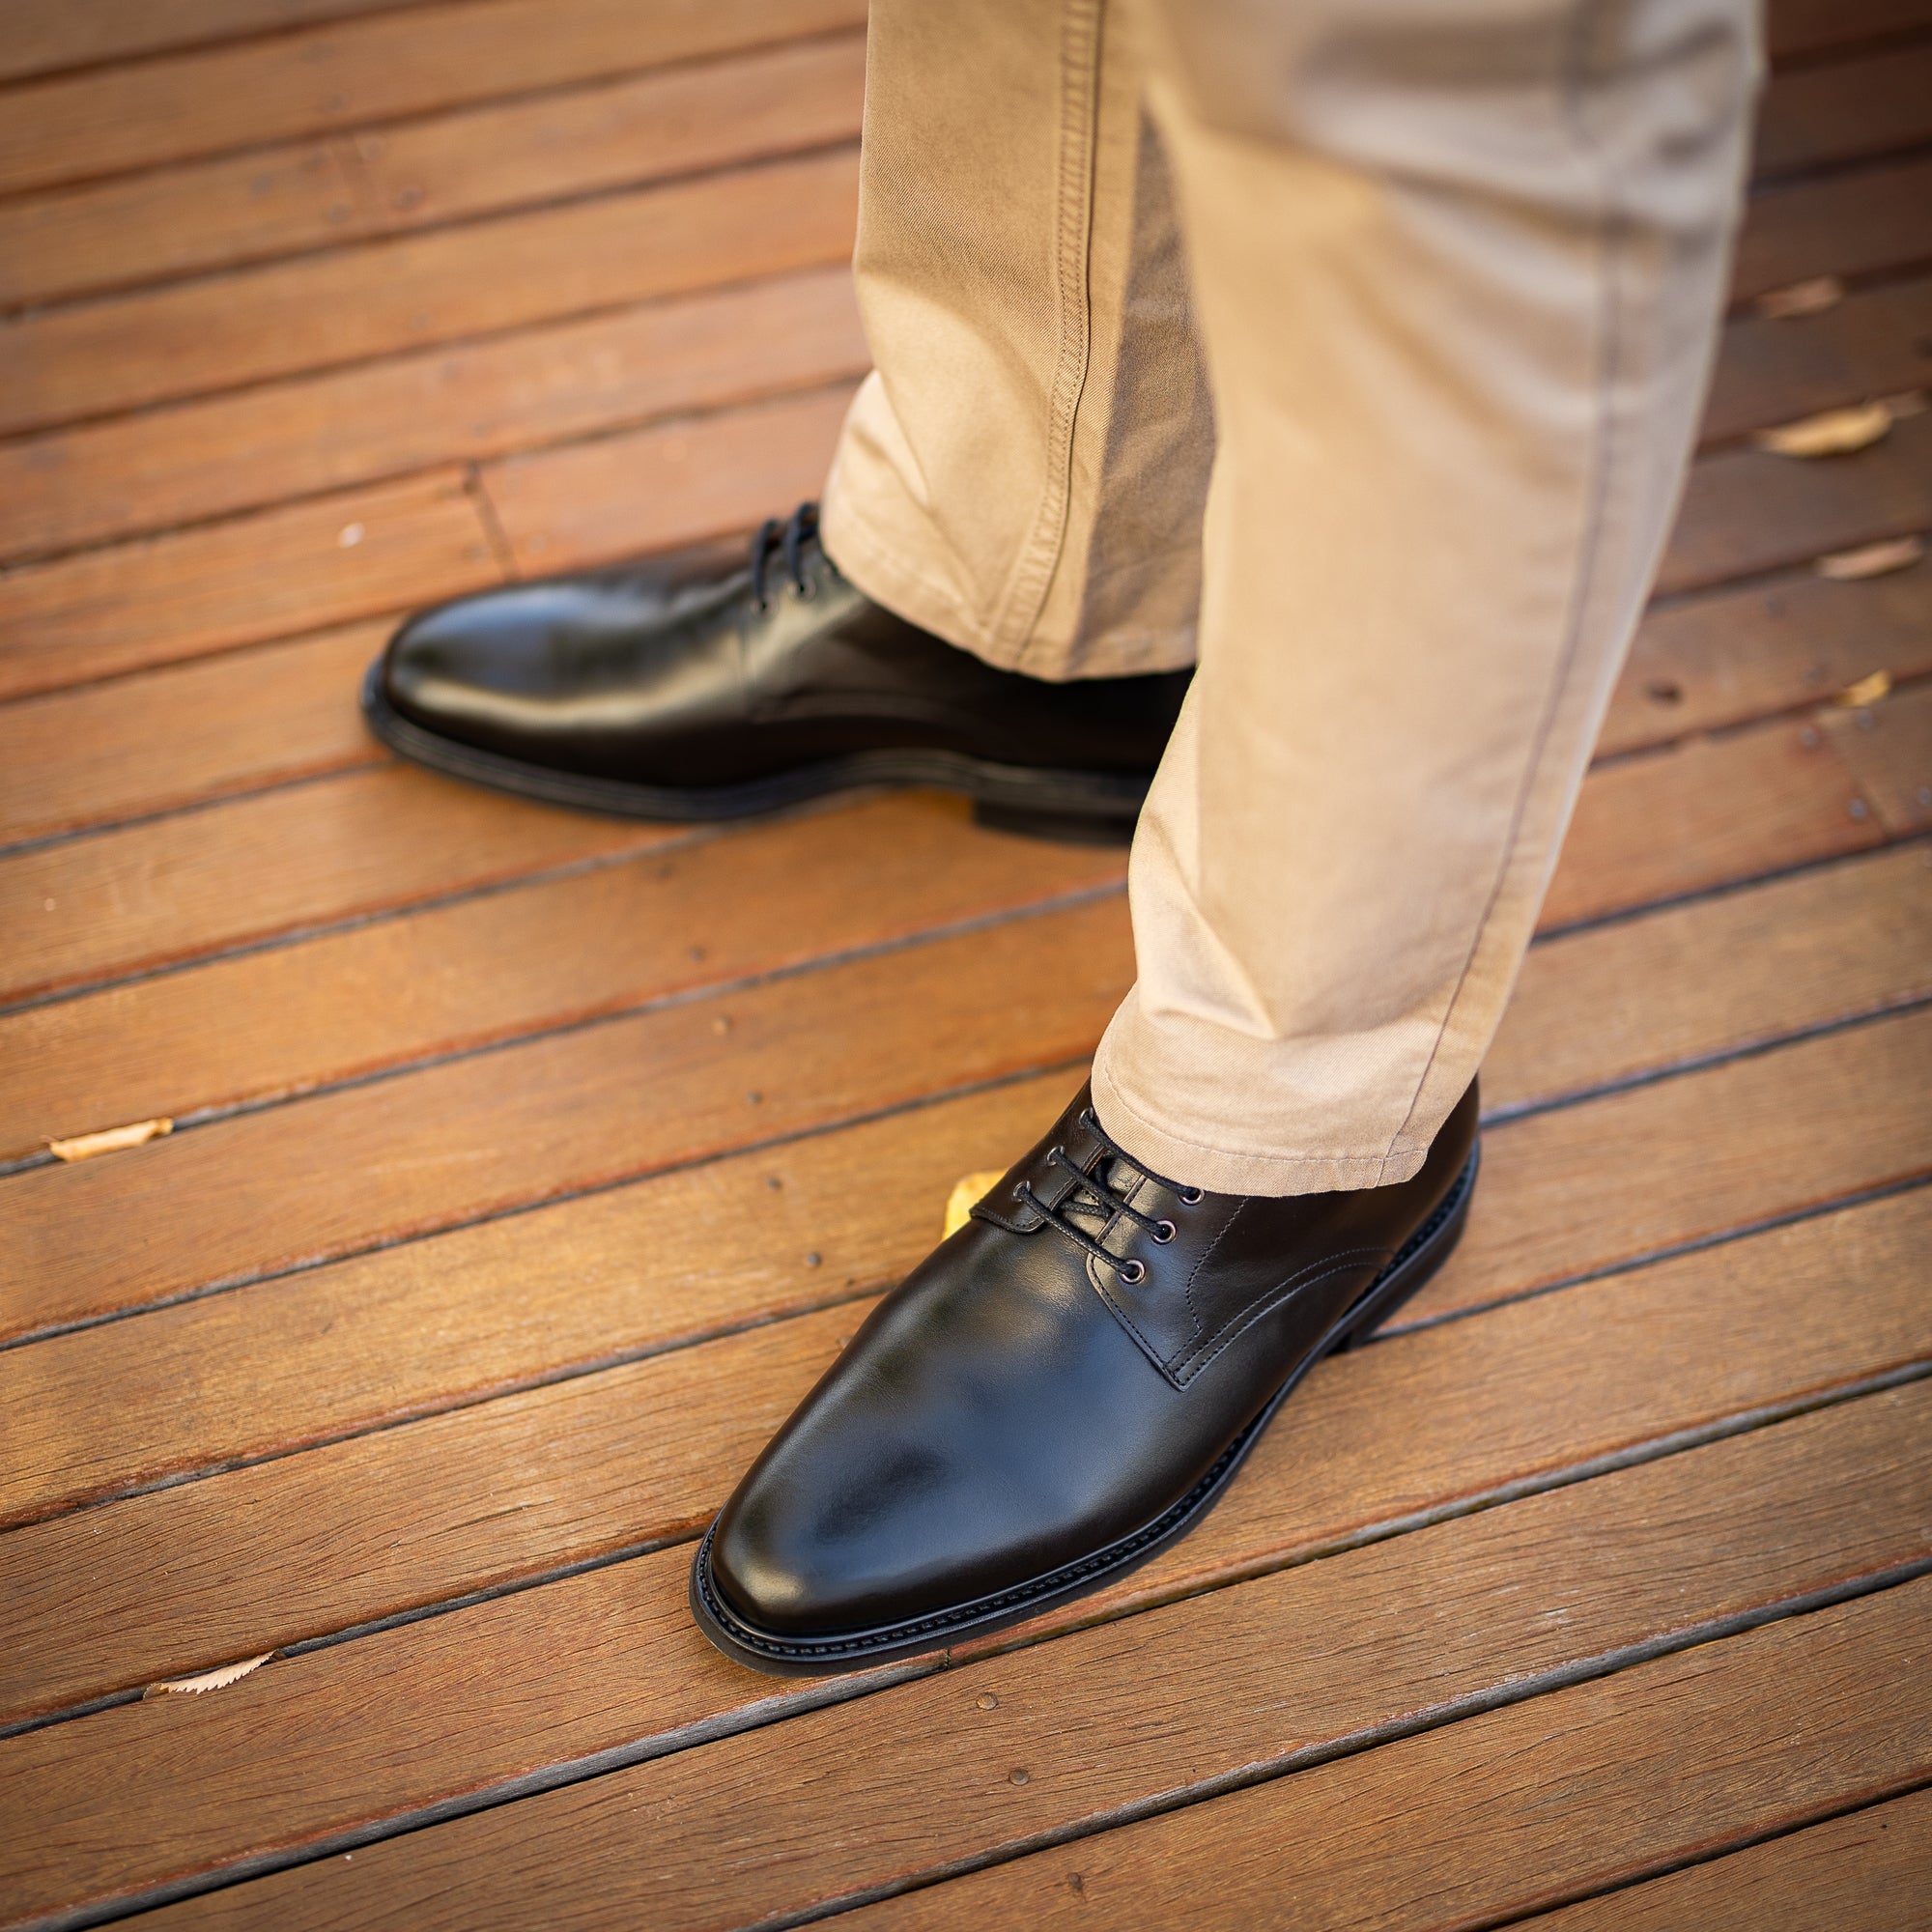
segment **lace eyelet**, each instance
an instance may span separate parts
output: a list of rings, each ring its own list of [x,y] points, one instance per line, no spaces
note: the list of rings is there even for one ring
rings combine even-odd
[[[1198,1187],[1180,1189],[1179,1199],[1186,1205],[1198,1205],[1204,1198],[1205,1190]]]
[[[1126,1262],[1120,1269],[1121,1279],[1129,1286],[1137,1285],[1145,1279],[1148,1271],[1145,1264],[1137,1260]]]
[[[1176,1224],[1170,1220],[1162,1219],[1157,1223],[1151,1236],[1157,1243],[1165,1244],[1173,1240],[1177,1232]]]
[[[808,579],[794,582],[792,587],[797,600],[801,602],[810,602],[818,592],[815,582]]]

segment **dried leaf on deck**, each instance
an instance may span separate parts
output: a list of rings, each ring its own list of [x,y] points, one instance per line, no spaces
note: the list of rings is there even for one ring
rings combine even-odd
[[[1846,687],[1836,694],[1833,702],[1841,707],[1854,708],[1869,706],[1882,700],[1891,691],[1891,679],[1888,670],[1881,668]]]
[[[47,1144],[50,1151],[64,1163],[82,1160],[101,1153],[137,1147],[171,1133],[175,1124],[172,1119],[163,1117],[64,1139],[50,1139]]]
[[[975,1171],[954,1183],[946,1207],[942,1238],[949,1237],[967,1224],[972,1208],[1000,1180],[1005,1170]]]
[[[277,1652],[271,1651],[252,1658],[225,1665],[186,1678],[159,1682],[150,1685],[144,1692],[144,1699],[166,1695],[196,1695],[222,1689],[252,1673],[275,1656]]]
[[[1878,542],[1820,557],[1814,566],[1818,574],[1833,581],[1858,581],[1908,568],[1925,556],[1924,541],[1916,534]]]
[[[1887,402],[1878,401],[1826,412],[1788,424],[1757,432],[1752,439],[1759,448],[1783,456],[1810,459],[1854,453],[1881,440],[1890,429],[1894,415]]]
[[[1815,314],[1834,306],[1843,298],[1845,292],[1842,282],[1833,276],[1822,276],[1805,280],[1761,295],[1754,303],[1758,314],[1770,319],[1792,319]]]

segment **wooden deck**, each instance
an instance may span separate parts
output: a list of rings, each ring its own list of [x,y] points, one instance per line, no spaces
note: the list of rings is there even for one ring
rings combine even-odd
[[[1910,541],[1931,526],[1932,115],[1932,0],[1777,0],[1756,189],[1704,450],[1516,1001],[1486,1070],[1489,1165],[1465,1245],[1383,1341],[1319,1370],[1204,1529],[1122,1587],[987,1645],[820,1686],[751,1677],[710,1651],[684,1608],[690,1540],[878,1292],[929,1246],[953,1178],[1004,1162],[1056,1111],[1131,972],[1121,855],[1007,840],[934,797],[890,796],[709,836],[536,810],[400,767],[360,730],[354,685],[399,611],[465,588],[738,529],[813,491],[864,352],[847,282],[863,48],[859,0],[4,0],[0,40],[0,1918],[257,1927],[719,1925],[852,1915],[858,1926],[1212,1925],[1870,1928],[1932,1924],[1932,580]],[[1758,447],[1754,431],[1889,396],[1889,432],[1855,453],[1805,461]],[[68,1163],[46,1143],[161,1116],[172,1136]],[[193,1696],[143,1690],[270,1654],[250,1675]]]

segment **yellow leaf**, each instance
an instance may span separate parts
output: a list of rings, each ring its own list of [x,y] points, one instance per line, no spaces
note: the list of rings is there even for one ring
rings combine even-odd
[[[1787,319],[1807,316],[1831,308],[1843,298],[1845,291],[1842,283],[1834,276],[1822,276],[1800,282],[1760,296],[1755,304],[1758,314],[1773,319]]]
[[[224,1688],[250,1674],[270,1660],[276,1654],[273,1650],[249,1659],[221,1666],[194,1676],[151,1684],[144,1692],[144,1699],[165,1695],[199,1694]]]
[[[1882,668],[1841,690],[1833,700],[1837,705],[1849,708],[1869,706],[1883,699],[1891,690],[1891,680],[1889,671]]]
[[[1918,536],[1904,536],[1820,557],[1814,565],[1818,575],[1836,581],[1856,581],[1905,569],[1918,562],[1925,554],[1925,545]]]
[[[964,1177],[953,1185],[946,1207],[942,1238],[947,1238],[966,1225],[972,1208],[1002,1178],[1005,1170],[977,1171]]]
[[[1889,431],[1893,413],[1885,402],[1873,402],[1828,412],[1758,433],[1752,438],[1759,447],[1778,455],[1807,459],[1853,453],[1877,441]]]
[[[171,1118],[158,1118],[70,1138],[48,1140],[49,1151],[59,1159],[68,1162],[82,1160],[105,1152],[137,1147],[172,1132],[174,1123]]]

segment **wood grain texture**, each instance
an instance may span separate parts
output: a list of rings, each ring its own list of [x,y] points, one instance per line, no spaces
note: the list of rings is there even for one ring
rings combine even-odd
[[[443,469],[194,529],[0,574],[0,696],[30,695],[420,604],[501,581],[484,527],[459,471]]]
[[[1754,198],[1738,244],[1733,267],[1732,299],[1742,302],[1804,279],[1827,274],[1853,278],[1932,263],[1932,159],[1916,157],[1773,187]]]
[[[639,850],[690,836],[685,828],[582,815],[448,782],[410,765],[389,764],[52,845],[32,847],[0,859],[0,922],[9,929],[7,991],[13,999],[260,941],[321,923],[366,917],[413,900],[495,885],[543,869]]]
[[[1813,727],[1777,723],[1722,738],[1698,738],[1599,768],[1585,781],[1541,916],[1546,930],[1769,870],[1869,847],[1884,836],[1845,764]]]
[[[1616,689],[1597,750],[1600,757],[1748,722],[1771,712],[1814,704],[1881,668],[1899,680],[1932,673],[1932,562],[1921,560],[1899,572],[1866,580],[1833,581],[1809,572],[1654,607],[1642,621]]]
[[[41,1710],[326,1633],[697,1528],[866,1312],[863,1302],[536,1389],[9,1532],[0,1549],[13,1613],[0,1709]],[[1883,1373],[1926,1351],[1925,1314],[1912,1258],[1929,1227],[1922,1190],[1382,1343],[1320,1368],[1257,1450],[1253,1467],[1193,1538],[1118,1587],[1108,1602],[1157,1602],[1179,1587],[1343,1546],[1370,1529],[1641,1442]],[[1522,1400],[1526,1375],[1567,1391],[1563,1404]],[[1376,1420],[1398,1402],[1413,1423],[1393,1438]]]
[[[393,9],[412,0],[197,0],[193,8],[156,8],[151,0],[13,0],[8,10],[8,33],[0,47],[0,77],[6,79],[119,60]]]
[[[1529,949],[1512,1001],[1481,1069],[1486,1111],[1507,1113],[1804,1031],[1829,1021],[1932,997],[1932,853],[1916,848],[1874,855],[1604,925],[1549,936]]]
[[[1932,135],[1932,47],[1918,43],[1889,47],[1776,76],[1764,92],[1757,120],[1752,157],[1753,172],[1761,179],[1861,160],[1923,145]]]
[[[254,43],[189,52],[15,87],[0,119],[0,193],[103,176],[303,135],[314,135],[636,69],[720,54],[780,39],[863,24],[864,10],[848,0],[452,0],[326,24]]]
[[[1921,682],[1871,705],[1853,709],[1837,708],[1820,715],[1822,725],[1886,830],[1895,838],[1932,829],[1932,683]]]
[[[1932,411],[1896,423],[1885,438],[1853,455],[1804,461],[1747,447],[1712,453],[1694,467],[1657,583],[1660,595],[1706,587],[1742,576],[1807,562],[1818,555],[1932,526]]]
[[[854,154],[841,150],[464,224],[35,314],[0,327],[0,429],[24,430],[308,371],[846,259],[852,246],[857,175]]]
[[[868,365],[848,270],[841,266],[775,276],[744,287],[670,298],[612,315],[417,353],[0,445],[0,511],[10,551],[21,555],[49,553],[375,480],[458,458],[479,459],[650,420],[674,412],[712,411],[777,392],[860,375]]]
[[[800,966],[825,956],[1123,883],[1124,854],[1013,838],[972,828],[964,803],[915,793],[742,829],[679,851],[578,872],[205,966],[0,1017],[0,1148],[17,1153],[68,1130],[58,1123],[173,1116],[289,1094],[346,1078]],[[520,809],[475,809],[436,813],[397,852],[399,863],[453,857],[452,880],[477,860],[467,825],[496,826],[498,841],[525,824]],[[611,850],[612,825],[590,820],[581,849],[548,852],[550,860]],[[1110,959],[1126,955],[1124,912],[1104,935]],[[419,781],[373,806],[379,817],[423,790]],[[145,1042],[139,1065],[128,1065],[128,1037]],[[327,879],[311,871],[303,887],[328,891]],[[330,808],[309,798],[310,820]],[[230,867],[253,848],[226,852]],[[395,887],[411,883],[398,863]]]
[[[1497,1293],[1517,1293],[1859,1192],[1932,1174],[1932,1115],[1921,1095],[1932,1089],[1932,1011],[1922,1007],[1908,1014],[1800,1042],[1773,1054],[1748,1056],[1678,1079],[1604,1095],[1586,1105],[1529,1117],[1486,1134],[1486,1194],[1458,1251],[1393,1321],[1398,1329],[1479,1305]]]
[[[233,1117],[108,1159],[26,1172],[0,1187],[0,1215],[17,1262],[4,1292],[5,1330],[16,1333],[152,1300],[227,1277],[294,1265],[725,1151],[1033,1067],[1066,1064],[1090,1052],[1131,978],[1129,961],[1095,938],[1117,929],[1117,907],[1106,901],[756,985],[711,1001],[674,1004],[412,1072],[396,1081],[345,1088],[264,1112]],[[155,1150],[174,1156],[165,1168],[143,1158]]]
[[[1932,1921],[1925,1876],[1932,1870],[1932,1790],[1925,1789],[1528,1920],[1537,1932],[1671,1932],[1693,1924],[1707,1932],[1752,1932],[1774,1922],[1784,1932],[1842,1932],[1845,1927],[1887,1926],[1901,1932],[1922,1932]]]
[[[660,506],[652,536],[668,546],[709,531],[739,526],[819,492],[852,391],[841,384],[805,395],[756,404],[696,424],[672,423],[492,463],[480,473],[520,574],[533,575],[620,558],[636,551],[639,503]]]
[[[650,71],[522,100],[55,191],[0,204],[0,303],[36,305],[449,222],[843,141],[858,137],[864,69],[864,35],[849,33],[692,66]]]
[[[1906,1790],[1932,1772],[1926,1671],[1932,1582],[1921,1580],[1436,1730],[1337,1763],[893,1901],[854,1916],[854,1931],[999,1923],[1155,1925],[1238,1926],[1375,1924],[1431,1932],[1511,1917],[1645,1875],[1690,1858]]]
[[[1726,440],[1870,396],[1907,392],[1932,384],[1932,278],[1920,277],[1852,292],[1833,307],[1805,316],[1780,319],[1748,314],[1733,317],[1725,326],[1701,432],[1706,441]]]
[[[940,1203],[957,1173],[1003,1166],[1052,1119],[1074,1081],[1065,1073],[801,1143],[790,1179],[750,1153],[701,1176],[668,1174],[628,1189],[383,1251],[42,1343],[17,1356],[0,1411],[36,1450],[31,1467],[0,1481],[0,1519],[41,1513],[167,1478],[275,1454],[556,1375],[663,1349],[885,1285],[905,1272],[935,1241]],[[1395,1324],[1409,1325],[1932,1169],[1932,1141],[1909,1092],[1873,1103],[1864,1088],[1932,1073],[1924,1015],[1843,1040],[1830,1037],[1490,1130],[1488,1179],[1463,1250]],[[1926,881],[1914,881],[1918,913],[1886,934],[1887,911],[1868,901],[1840,943],[1847,953],[1873,940],[1907,984],[1923,984]],[[1572,1014],[1599,982],[1631,976],[1640,959],[1600,940],[1569,976],[1542,977],[1522,1011]],[[1799,1124],[1740,1135],[1725,1128],[1800,1082],[1815,1094]],[[1712,939],[1749,938],[1794,907],[1785,887],[1739,930],[1714,920]],[[1818,968],[1815,945],[1767,947],[1764,974]],[[1650,985],[1660,1031],[1687,1024],[1662,972]],[[1552,1208],[1596,1188],[1585,1235]],[[848,1204],[838,1190],[876,1166],[883,1179]],[[1709,950],[1691,970],[1721,980],[1725,955]],[[256,1366],[241,1386],[218,1366],[245,1358]],[[976,1158],[960,1161],[965,1120]]]
[[[375,1855],[399,1913],[467,1852],[479,1888],[504,1869],[539,1872],[546,1917],[634,1916],[666,1925],[738,1923],[838,1899],[1234,1771],[1280,1765],[1293,1751],[1364,1743],[1374,1730],[1616,1652],[1932,1556],[1932,1403],[1916,1390],[1696,1451],[1066,1638],[1024,1658],[1000,1657],[619,1775],[609,1789],[537,1801],[456,1832]],[[0,1799],[32,1826],[0,1864],[0,1908],[14,1914],[121,1892],[307,1840],[645,1739],[669,1743],[697,1720],[806,1701],[703,1655],[695,1631],[677,1642],[665,1627],[662,1562],[627,1566],[280,1664],[240,1695],[175,1712],[131,1705],[19,1740],[0,1776]],[[642,1678],[636,1658],[674,1647],[686,1663],[682,1709]]]
[[[388,756],[367,733],[355,698],[361,671],[382,648],[392,626],[383,619],[34,698],[0,707],[0,842],[42,837],[107,819],[124,819],[222,797],[227,793],[384,761]]]

